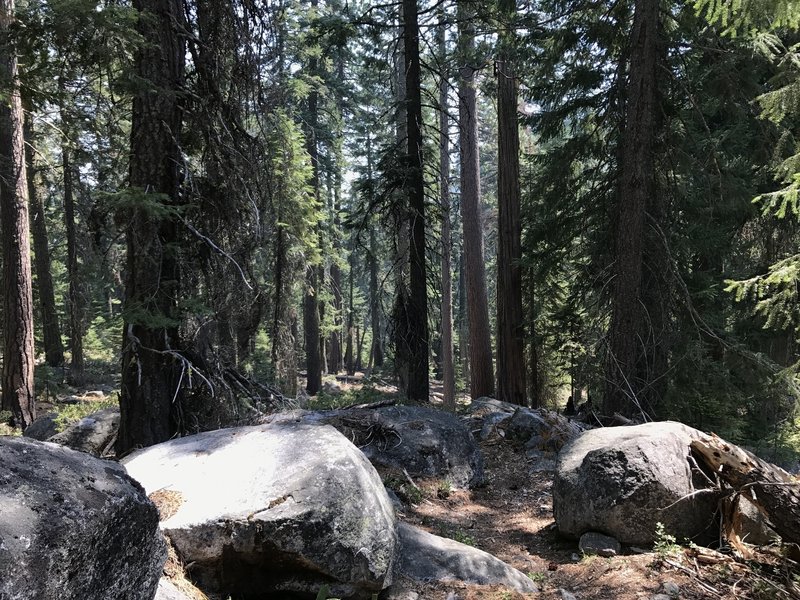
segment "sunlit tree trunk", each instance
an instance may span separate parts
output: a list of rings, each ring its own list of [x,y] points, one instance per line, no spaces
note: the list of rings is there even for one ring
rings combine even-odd
[[[33,302],[27,183],[24,146],[24,121],[20,95],[16,54],[13,44],[8,43],[10,29],[15,20],[14,0],[0,0],[0,36],[4,41],[0,51],[0,79],[4,82],[5,96],[0,104],[0,220],[2,227],[4,344],[3,349],[2,396],[0,408],[11,411],[16,424],[24,430],[35,419]]]
[[[442,346],[443,395],[443,405],[450,410],[455,410],[455,380],[453,354],[453,319],[452,296],[451,239],[451,207],[449,183],[450,167],[449,144],[448,85],[447,73],[443,72],[440,76],[439,88],[440,166],[440,198],[442,213],[441,251],[442,255],[441,271],[442,299],[441,305],[442,321],[442,330],[441,334]],[[438,30],[439,53],[442,64],[446,64],[447,55],[445,33],[445,25],[441,24]]]
[[[31,232],[33,240],[34,260],[38,293],[38,298],[43,337],[43,343],[46,363],[51,366],[61,366],[64,361],[64,352],[55,300],[54,288],[51,272],[51,261],[49,247],[49,240],[44,209],[36,182],[34,148],[34,129],[29,106],[25,108],[24,129],[27,183],[30,205]]]
[[[65,105],[67,101],[66,90],[63,81],[59,79],[61,129],[63,137],[61,143],[64,218],[67,250],[68,300],[70,352],[71,356],[69,379],[73,385],[82,385],[84,378],[84,355],[83,350],[84,318],[81,274],[78,259],[78,241],[75,208],[75,182],[76,174],[72,161],[71,141],[68,133],[71,128]]]
[[[459,124],[461,191],[461,209],[465,265],[463,275],[465,279],[466,305],[468,314],[470,393],[473,398],[494,395],[495,385],[491,347],[491,341],[485,268],[483,225],[480,209],[480,173],[478,139],[477,95],[475,75],[476,71],[474,18],[471,1],[459,0],[459,63],[460,70],[459,93]]]
[[[496,66],[498,89],[498,245],[497,270],[497,399],[520,405],[526,405],[526,373],[522,292],[520,193],[519,178],[519,134],[517,116],[517,84],[513,61],[513,51],[515,35],[513,28],[516,14],[516,0],[500,0],[499,6],[504,29],[500,36],[500,51]]]

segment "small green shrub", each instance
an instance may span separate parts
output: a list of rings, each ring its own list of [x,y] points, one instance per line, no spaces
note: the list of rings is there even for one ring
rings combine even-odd
[[[663,559],[676,556],[681,553],[682,549],[674,536],[666,532],[664,525],[660,521],[656,525],[656,540],[653,546],[654,551]]]

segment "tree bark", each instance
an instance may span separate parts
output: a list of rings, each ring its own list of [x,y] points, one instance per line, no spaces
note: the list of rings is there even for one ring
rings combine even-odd
[[[459,359],[461,370],[461,376],[465,382],[470,382],[469,347],[469,330],[467,304],[466,277],[465,274],[466,266],[463,244],[463,232],[462,234],[462,243],[459,251],[458,268],[458,304],[456,318],[458,333],[458,339]]]
[[[321,282],[320,269],[315,265],[307,265],[306,272],[306,283],[304,297],[304,333],[305,339],[307,383],[306,390],[310,396],[315,396],[320,391],[322,375],[320,323],[319,290]],[[319,158],[317,146],[318,92],[313,87],[308,98],[308,118],[306,134],[307,151],[312,165],[312,187],[318,205],[319,201],[320,180],[319,175]],[[311,75],[315,75],[317,70],[317,59],[312,57],[309,61],[308,70]],[[319,0],[311,0],[312,10],[316,8]]]
[[[625,129],[622,140],[621,167],[616,225],[615,260],[615,276],[612,289],[611,314],[606,371],[606,389],[603,407],[604,413],[610,415],[618,412],[629,417],[644,410],[638,395],[645,385],[637,375],[641,373],[643,316],[640,305],[642,298],[642,269],[644,217],[648,199],[654,192],[654,169],[653,152],[655,141],[656,86],[656,64],[658,44],[659,5],[657,0],[636,0],[630,47],[630,68],[628,78]]]
[[[71,357],[69,380],[71,384],[81,386],[84,380],[84,365],[83,342],[84,323],[82,285],[78,257],[78,245],[76,228],[74,182],[75,173],[72,164],[69,134],[70,124],[64,105],[66,101],[66,89],[61,78],[59,80],[61,128],[63,137],[61,145],[62,165],[64,217],[67,247],[68,302],[70,342],[69,346]]]
[[[480,209],[480,174],[478,136],[477,96],[474,65],[475,35],[471,2],[460,0],[458,4],[459,14],[459,58],[460,62],[459,101],[459,123],[461,190],[461,209],[465,265],[464,271],[469,340],[470,393],[473,398],[494,395],[495,385],[492,356],[485,268],[483,225]]]
[[[440,167],[440,200],[442,211],[441,249],[442,253],[441,268],[442,302],[441,301],[442,327],[441,337],[442,345],[443,399],[444,408],[455,411],[455,380],[453,354],[452,270],[451,261],[451,227],[450,223],[451,205],[449,184],[450,166],[449,143],[448,86],[448,78],[445,71],[440,75],[439,90],[439,119],[440,137],[439,141]],[[441,24],[437,32],[440,59],[442,64],[446,64],[447,54],[445,34],[446,26]]]
[[[372,338],[370,363],[375,368],[382,367],[384,362],[381,326],[380,313],[380,293],[378,281],[377,237],[374,230],[370,229],[370,236],[369,268],[370,284],[370,305],[371,327]]]
[[[165,441],[178,431],[178,422],[173,411],[182,401],[183,364],[180,355],[179,323],[180,263],[178,252],[179,237],[176,220],[171,212],[178,205],[182,160],[179,143],[181,135],[182,113],[178,95],[183,88],[185,53],[185,45],[178,30],[182,26],[184,12],[181,0],[134,0],[133,6],[140,14],[138,30],[144,42],[136,51],[135,74],[147,86],[134,96],[131,129],[130,192],[135,205],[125,217],[128,223],[126,231],[127,261],[125,288],[121,394],[120,398],[121,420],[117,446],[119,453]],[[161,205],[160,210],[153,210],[153,204]]]
[[[31,228],[34,252],[34,266],[36,274],[40,315],[42,326],[45,361],[50,366],[61,366],[64,362],[64,352],[55,300],[55,296],[51,270],[51,261],[49,247],[49,240],[44,209],[36,184],[34,146],[34,130],[32,117],[30,113],[31,108],[29,104],[25,109],[24,124],[25,151],[28,195],[29,195]]]
[[[517,84],[513,61],[514,31],[514,22],[516,14],[516,0],[500,0],[499,6],[505,27],[500,37],[500,52],[496,67],[498,83],[498,241],[497,276],[497,396],[499,400],[521,405],[527,404],[526,393],[526,373],[522,292],[520,193],[519,180],[519,134],[517,118]]]
[[[0,52],[0,78],[6,85],[6,96],[0,104],[0,218],[2,233],[4,303],[3,307],[4,333],[1,409],[13,412],[15,424],[25,430],[36,417],[34,386],[34,341],[32,284],[27,183],[24,144],[24,121],[19,86],[16,53],[14,46],[8,43],[10,30],[15,20],[15,0],[0,0],[0,36],[5,42]]]
[[[355,374],[354,339],[354,329],[355,325],[354,320],[354,276],[355,260],[353,248],[351,247],[349,259],[349,272],[348,281],[349,285],[348,306],[347,323],[346,327],[347,331],[345,357],[344,355],[345,366],[347,374],[351,376]]]
[[[746,495],[773,524],[777,533],[788,543],[800,544],[800,483],[787,472],[758,458],[751,453],[716,436],[704,436],[699,440],[692,441],[691,448],[709,467],[715,473],[738,492]]]
[[[409,357],[407,388],[403,391],[410,400],[425,402],[429,401],[429,342],[425,245],[426,239],[426,224],[424,192],[421,86],[421,75],[417,0],[403,0],[404,20],[403,34],[405,59],[408,160],[406,176],[406,188],[408,195],[411,221],[410,228],[410,277],[409,304],[406,313],[408,320],[406,332]]]

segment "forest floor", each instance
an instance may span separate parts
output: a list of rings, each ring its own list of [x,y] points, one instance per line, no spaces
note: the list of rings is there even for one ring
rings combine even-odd
[[[553,515],[552,493],[553,471],[538,469],[535,461],[527,457],[524,449],[502,439],[480,442],[484,458],[485,486],[470,491],[449,489],[438,480],[414,481],[421,493],[398,514],[398,518],[437,535],[454,539],[490,553],[531,577],[542,591],[538,594],[522,594],[497,586],[479,586],[449,582],[421,586],[405,582],[423,600],[516,600],[530,598],[562,600],[664,600],[675,597],[684,600],[715,599],[767,600],[800,597],[784,585],[785,578],[792,582],[793,575],[783,571],[785,565],[778,551],[760,553],[755,561],[740,562],[727,555],[710,553],[697,559],[691,551],[665,541],[658,551],[629,551],[617,557],[581,556],[576,540],[568,540],[558,534]],[[344,396],[358,395],[359,384],[338,383]],[[440,402],[438,389],[432,381],[434,405]],[[390,385],[382,385],[379,390],[383,395],[395,391]],[[795,586],[800,580],[800,573],[794,573]],[[468,400],[465,396],[458,402],[466,407]]]
[[[745,600],[800,599],[800,573],[789,572],[777,549],[758,553],[755,560],[745,562],[717,553],[711,562],[693,557],[691,549],[666,544],[658,551],[630,551],[614,558],[581,555],[576,541],[559,537],[554,521],[551,490],[553,470],[540,470],[535,461],[526,456],[524,449],[501,438],[480,443],[484,458],[485,486],[469,491],[452,489],[440,480],[414,480],[418,489],[411,501],[406,497],[397,518],[441,536],[451,538],[489,552],[531,577],[542,591],[538,594],[522,594],[497,586],[481,586],[447,582],[423,585],[403,581],[408,589],[418,593],[419,600],[516,600],[530,598],[561,600],[653,600],[741,599]],[[102,408],[115,400],[116,381],[110,380],[101,384],[97,381],[84,389],[62,388],[39,406],[40,415],[65,402],[78,403],[82,412],[91,412],[91,407]],[[360,382],[331,382],[324,402],[341,406],[353,400],[374,400],[373,395],[391,395],[394,390],[390,384],[363,389]],[[441,398],[434,387],[433,402],[438,404]],[[308,408],[322,408],[313,400]],[[460,401],[466,407],[467,398]]]

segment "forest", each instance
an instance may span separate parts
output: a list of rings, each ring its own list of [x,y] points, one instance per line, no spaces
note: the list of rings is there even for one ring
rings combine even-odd
[[[676,420],[726,437],[785,463],[797,460],[800,247],[797,234],[800,184],[800,8],[795,0],[665,2],[565,0],[405,0],[380,4],[358,0],[16,0],[2,0],[0,143],[3,288],[2,418],[21,431],[35,419],[36,401],[62,387],[114,381],[122,416],[117,452],[212,428],[290,397],[330,400],[325,383],[356,376],[366,384],[352,401],[368,399],[374,382],[389,382],[409,402],[438,401],[452,410],[464,396],[564,410],[586,403],[599,419]]]

